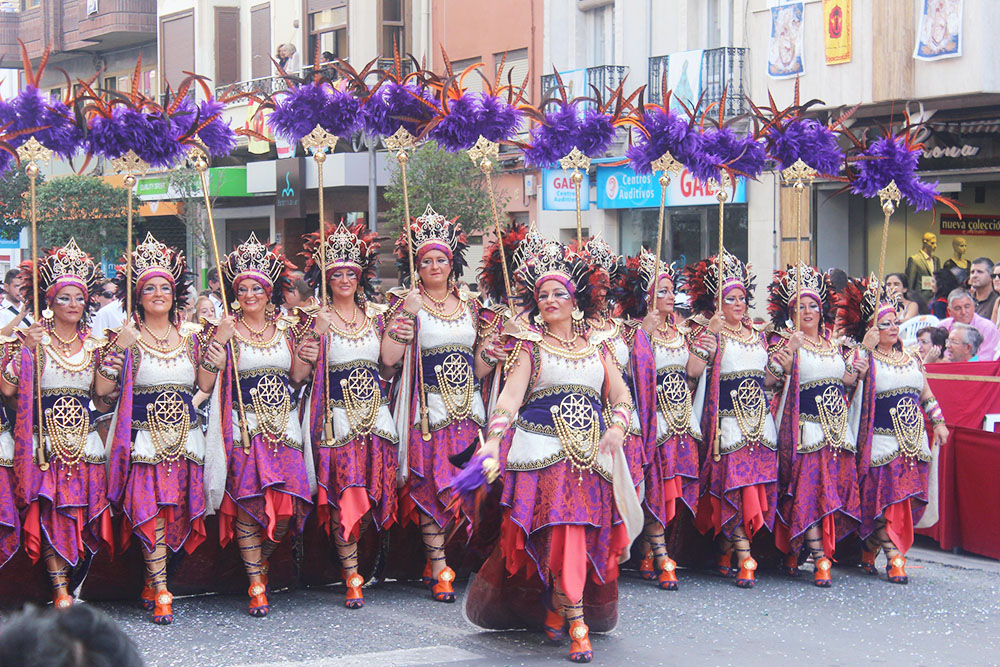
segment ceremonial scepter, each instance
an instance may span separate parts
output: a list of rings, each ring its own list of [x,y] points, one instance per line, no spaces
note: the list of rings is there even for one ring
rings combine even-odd
[[[210,200],[208,174],[208,157],[204,150],[197,146],[192,146],[188,153],[194,168],[199,173],[207,216],[213,253],[220,286],[223,291],[222,297],[225,297],[224,287],[225,283],[220,258],[213,214]],[[239,382],[239,374],[235,352],[230,341],[225,345],[233,361],[233,367],[240,424],[241,437],[244,453],[249,456],[251,450],[251,440],[248,432],[242,388]],[[222,298],[223,315],[228,317],[230,313],[226,298]]]
[[[655,309],[657,285],[660,273],[662,244],[664,226],[666,193],[671,181],[671,176],[682,171],[682,166],[668,151],[650,164],[654,173],[658,171],[662,172],[658,180],[661,187],[661,194],[660,198],[656,252],[655,270],[649,285],[651,306]]]
[[[324,173],[323,168],[327,155],[327,151],[333,151],[338,140],[337,136],[329,133],[318,124],[312,132],[301,140],[303,147],[307,150],[311,151],[317,167],[319,203],[318,204],[320,248],[321,304],[324,308],[327,304],[326,249],[325,220]],[[332,443],[334,439],[331,414],[329,407],[329,363],[327,350],[324,350],[324,427],[324,438],[327,443]]]
[[[719,181],[710,178],[706,186],[717,189],[716,197],[719,204],[718,213],[718,235],[719,239],[717,259],[716,296],[716,312],[721,313],[722,307],[722,280],[724,241],[724,205],[728,198],[727,188],[732,187],[732,180],[727,172],[721,171]],[[713,443],[713,459],[716,463],[721,460],[721,436],[719,430],[719,410],[716,409],[714,418],[715,428]],[[721,354],[721,349],[717,349],[716,355]]]
[[[25,172],[29,179],[29,203],[32,243],[32,254],[33,322],[40,322],[38,278],[38,264],[39,258],[37,220],[37,177],[39,173],[38,161],[51,159],[51,151],[45,147],[33,136],[27,142],[17,149],[19,159],[27,162]],[[42,351],[39,347],[34,354],[34,398],[36,403],[38,440],[36,458],[40,470],[45,471],[49,469],[45,447],[44,422],[41,387],[42,365],[41,361]]]
[[[796,300],[796,314],[795,325],[796,331],[801,331],[801,310],[800,306],[802,279],[801,238],[801,223],[802,197],[807,186],[811,185],[818,172],[799,158],[789,167],[781,171],[781,175],[786,184],[793,186],[795,191],[796,211]]]
[[[404,226],[407,237],[407,250],[411,284],[411,289],[416,288],[419,278],[414,265],[414,253],[408,194],[407,165],[409,158],[408,150],[415,148],[415,138],[402,124],[394,134],[385,139],[386,147],[393,152],[401,171],[401,180],[403,191],[404,215]],[[418,397],[420,405],[420,424],[422,440],[427,441],[431,439],[425,384],[421,356],[420,358],[419,332],[415,326],[414,347],[408,346],[404,354],[410,354],[412,349],[416,348],[416,372],[419,384],[418,391]]]
[[[132,285],[133,211],[134,194],[133,190],[137,182],[137,175],[143,175],[149,170],[149,165],[138,156],[133,150],[129,149],[125,154],[112,160],[112,166],[117,173],[124,175],[124,182],[127,192],[127,217],[126,254],[126,285]],[[125,322],[130,321],[132,313],[132,289],[127,289],[126,294],[126,313]]]
[[[512,289],[508,273],[502,232],[495,195],[492,178],[493,163],[497,160],[499,153],[499,144],[489,140],[480,135],[475,145],[466,152],[472,161],[482,172],[486,181],[499,251],[503,277],[508,304],[513,297]]]
[[[565,172],[569,173],[570,179],[573,184],[575,192],[576,225],[577,235],[577,245],[578,251],[583,248],[582,239],[581,186],[583,178],[580,170],[588,171],[592,160],[575,146],[570,153],[559,160],[560,165]]]
[[[877,287],[874,316],[877,321],[879,305],[881,302],[885,260],[888,232],[890,219],[901,198],[901,193],[896,184],[895,180],[891,180],[885,187],[879,190],[877,194],[880,199],[884,217],[883,230],[878,273],[876,277]]]

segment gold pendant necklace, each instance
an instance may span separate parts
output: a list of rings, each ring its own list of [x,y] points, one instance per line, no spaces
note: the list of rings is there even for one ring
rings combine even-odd
[[[570,350],[575,349],[577,340],[579,336],[576,331],[572,331],[572,336],[568,338],[564,338],[554,333],[546,325],[545,330],[546,335],[550,336],[562,345],[565,349]]]
[[[357,320],[358,314],[358,309],[356,305],[352,303],[352,317],[349,321],[344,317],[336,307],[332,307],[334,311],[341,320],[347,327],[349,329],[353,329]]]
[[[448,299],[450,295],[450,292],[446,292],[445,298],[439,300],[432,296],[429,292],[425,290],[421,290],[421,296],[428,299],[438,307],[436,308],[443,310],[446,305]]]
[[[166,332],[163,336],[159,336],[155,333],[143,322],[142,328],[154,339],[154,347],[161,350],[165,351],[169,350],[169,340],[171,329],[169,325]]]
[[[241,321],[253,339],[260,340],[264,338],[265,334],[271,323],[265,319],[265,323],[263,327],[259,329],[254,329],[245,318],[241,318]]]

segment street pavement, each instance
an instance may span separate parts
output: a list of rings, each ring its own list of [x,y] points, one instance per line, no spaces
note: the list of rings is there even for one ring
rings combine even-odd
[[[628,571],[621,574],[619,627],[607,635],[592,636],[596,665],[842,665],[875,664],[937,665],[983,665],[1000,663],[1000,562],[917,547],[909,552],[909,586],[890,585],[883,574],[873,578],[855,568],[834,567],[834,587],[824,590],[812,585],[811,566],[804,566],[800,579],[786,579],[773,572],[759,571],[757,588],[745,591],[707,571],[679,570],[680,591],[666,593]],[[512,665],[567,664],[568,646],[550,646],[542,633],[478,631],[463,618],[461,601],[464,585],[458,586],[459,604],[434,603],[419,583],[386,582],[365,591],[366,607],[355,611],[344,608],[342,586],[273,592],[271,614],[263,620],[247,616],[245,596],[214,595],[175,599],[175,624],[158,628],[136,604],[94,603],[113,617],[133,637],[150,666],[200,666],[371,667],[422,665]]]

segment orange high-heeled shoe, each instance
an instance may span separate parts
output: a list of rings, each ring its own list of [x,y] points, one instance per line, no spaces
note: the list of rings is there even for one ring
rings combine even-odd
[[[676,574],[676,562],[667,556],[662,564],[660,573],[658,579],[660,588],[664,590],[675,591],[678,589],[678,582]]]
[[[143,608],[147,611],[153,611],[155,604],[155,598],[156,596],[155,589],[147,584],[143,588],[140,597],[140,602]]]
[[[53,603],[55,610],[63,610],[72,607],[74,601],[73,597],[67,594],[64,594],[55,596]]]
[[[565,628],[565,619],[562,614],[552,610],[547,609],[544,624],[544,630],[548,638],[552,642],[557,643],[563,641],[567,635]]]
[[[753,588],[755,584],[755,571],[758,565],[753,558],[749,556],[741,562],[737,576],[736,585],[741,588]]]
[[[345,606],[349,609],[361,609],[364,605],[364,599],[362,589],[364,583],[364,579],[359,573],[354,573],[346,579],[345,583],[347,587]]]
[[[870,575],[877,575],[878,571],[875,562],[875,560],[878,552],[863,550],[860,566],[863,572]]]
[[[569,634],[571,639],[570,654],[570,660],[577,663],[588,663],[592,661],[593,657],[593,652],[591,644],[589,640],[589,629],[583,620],[577,620],[570,625]]]
[[[731,578],[735,576],[737,571],[732,566],[732,555],[731,551],[726,553],[718,554],[716,570],[721,576]]]
[[[170,624],[174,619],[172,611],[172,604],[173,596],[165,590],[156,594],[154,602],[153,619],[154,623],[162,625]]]
[[[248,610],[249,615],[256,617],[265,617],[269,612],[269,606],[266,594],[266,588],[264,583],[254,583],[249,587],[248,592],[250,599]]]
[[[655,565],[651,551],[645,555],[645,556],[641,562],[639,568],[639,572],[641,577],[646,580],[653,580],[656,578]]]
[[[828,558],[824,556],[815,561],[814,578],[814,584],[818,587],[830,587],[832,583],[830,573],[832,566],[832,561]]]
[[[455,573],[450,567],[446,566],[440,573],[431,588],[432,596],[435,601],[450,603],[455,602],[456,598],[452,585],[455,578]]]
[[[908,577],[905,570],[906,559],[903,555],[898,555],[889,560],[887,571],[888,580],[892,583],[901,584],[908,584]]]

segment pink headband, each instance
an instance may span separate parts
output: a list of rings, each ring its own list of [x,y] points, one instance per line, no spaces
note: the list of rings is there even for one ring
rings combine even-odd
[[[329,263],[327,266],[327,275],[336,270],[346,269],[352,271],[356,276],[360,276],[362,272],[361,266],[355,262],[345,260]]]
[[[69,286],[75,286],[81,289],[85,298],[89,298],[86,282],[77,276],[69,275],[65,275],[53,282],[46,291],[46,300],[51,302],[57,293],[62,289]]]
[[[730,280],[723,284],[722,293],[723,298],[730,292],[734,289],[738,289],[744,292],[744,296],[747,292],[746,286],[738,280]]]
[[[152,278],[157,277],[161,277],[166,279],[170,283],[171,287],[175,287],[175,280],[172,274],[167,270],[157,267],[153,267],[143,271],[136,279],[136,289],[137,291],[141,290],[145,283]]]
[[[559,271],[551,271],[541,275],[536,282],[534,293],[536,297],[539,289],[544,282],[551,280],[555,280],[564,286],[569,291],[571,295],[575,295],[576,290],[576,286],[568,275]]]
[[[237,275],[233,281],[234,291],[243,280],[250,279],[256,281],[264,288],[269,297],[272,292],[273,286],[269,279],[261,272],[253,270],[247,270]]]
[[[896,312],[895,308],[892,304],[888,303],[883,303],[878,310],[875,321],[877,322],[882,317],[887,314]]]
[[[822,300],[817,292],[807,289],[802,289],[801,294],[802,297],[810,297],[814,299],[820,306],[822,311],[823,304]],[[796,303],[796,298],[793,296],[789,303],[790,308],[794,307]]]
[[[430,241],[426,241],[419,246],[416,251],[416,257],[419,259],[430,250],[438,250],[444,253],[450,261],[452,258],[452,250],[448,245],[439,241],[432,240]]]

